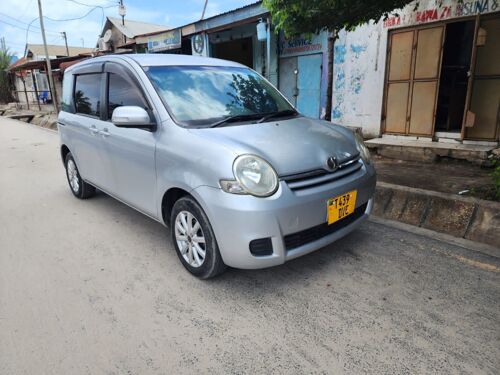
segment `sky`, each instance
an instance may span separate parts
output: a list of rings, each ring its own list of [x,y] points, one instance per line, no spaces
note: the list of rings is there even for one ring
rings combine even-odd
[[[46,33],[47,43],[64,45],[64,40],[60,33],[66,31],[69,46],[77,46],[94,47],[104,24],[105,16],[119,17],[118,10],[118,0],[42,0],[42,4]],[[19,57],[23,56],[26,42],[31,43],[42,43],[38,13],[37,0],[0,0],[0,37],[4,37],[7,45],[11,51]],[[180,26],[200,19],[205,0],[123,0],[126,7],[126,19],[158,24],[173,27]],[[209,0],[205,18],[255,2],[255,0]],[[67,20],[74,19],[69,21],[52,21],[55,20]],[[98,6],[103,8],[94,8]],[[27,32],[30,23],[29,32]]]

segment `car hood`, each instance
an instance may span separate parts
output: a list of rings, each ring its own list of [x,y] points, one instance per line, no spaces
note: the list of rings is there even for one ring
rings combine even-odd
[[[239,155],[244,154],[255,154],[267,160],[277,172],[281,176],[309,171],[326,167],[326,161],[331,156],[335,156],[339,162],[349,159],[358,154],[353,133],[347,128],[325,121],[312,119],[304,117],[297,117],[291,119],[255,124],[244,124],[215,128],[193,129],[192,131],[206,139],[230,149]]]

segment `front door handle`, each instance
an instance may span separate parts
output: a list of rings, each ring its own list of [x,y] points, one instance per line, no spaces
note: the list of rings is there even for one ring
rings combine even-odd
[[[110,134],[108,130],[108,128],[105,128],[101,131],[99,131],[99,135],[100,133],[103,137],[107,137],[111,135]]]
[[[97,127],[93,125],[91,126],[90,127],[90,132],[94,135],[98,134],[99,132],[100,131],[96,128]]]

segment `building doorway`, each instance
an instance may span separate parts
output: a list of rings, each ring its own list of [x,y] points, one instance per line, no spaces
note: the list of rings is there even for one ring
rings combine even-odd
[[[464,111],[468,86],[475,22],[471,19],[470,21],[456,22],[450,23],[445,26],[445,38],[443,47],[438,96],[436,115],[435,132],[452,132],[460,134],[462,127]]]
[[[320,101],[321,85],[322,63],[322,54],[312,54],[306,55],[280,58],[279,65],[280,78],[279,83],[279,89],[288,100],[297,108],[299,112],[309,117],[316,118],[320,118]]]
[[[253,69],[253,52],[252,37],[247,38],[239,39],[223,42],[213,44],[212,49],[212,56],[218,58],[237,62],[247,66]]]
[[[383,133],[431,137],[440,137],[444,132],[452,138],[461,139],[498,141],[500,132],[500,49],[500,15],[496,14],[468,19],[393,30],[389,34],[382,120]]]

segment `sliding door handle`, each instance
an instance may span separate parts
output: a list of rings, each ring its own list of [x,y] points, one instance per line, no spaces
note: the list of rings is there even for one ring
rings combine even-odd
[[[94,135],[97,135],[99,132],[100,131],[96,128],[97,127],[93,125],[89,127],[90,132]]]
[[[103,130],[99,131],[99,135],[100,133],[103,137],[107,137],[111,135],[110,134],[108,130],[108,128],[104,128]]]

